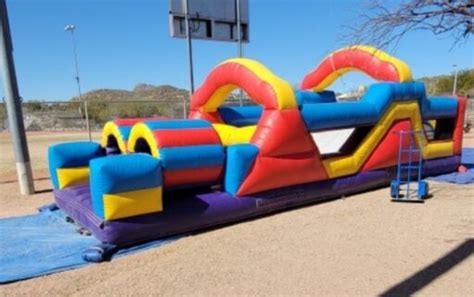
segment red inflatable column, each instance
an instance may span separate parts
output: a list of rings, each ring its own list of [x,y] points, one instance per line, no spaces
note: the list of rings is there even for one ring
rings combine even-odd
[[[457,114],[454,133],[453,138],[454,143],[454,147],[453,150],[455,155],[457,155],[461,154],[462,150],[463,129],[464,127],[465,114],[467,99],[465,96],[459,96],[458,99],[458,103]]]

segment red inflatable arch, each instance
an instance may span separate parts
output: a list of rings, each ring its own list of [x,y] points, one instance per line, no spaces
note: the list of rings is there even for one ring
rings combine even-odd
[[[376,48],[368,46],[359,45],[341,49],[332,53],[321,62],[318,67],[309,73],[303,80],[301,87],[303,89],[311,89],[315,91],[322,91],[334,82],[337,78],[350,71],[360,71],[377,80],[384,81],[405,82],[412,81],[411,71],[408,65],[404,62]]]
[[[319,152],[305,126],[298,109],[293,89],[290,84],[275,75],[263,65],[255,61],[247,59],[231,59],[219,65],[210,73],[201,87],[192,95],[190,118],[205,119],[214,123],[223,123],[216,110],[224,101],[232,90],[239,88],[243,89],[255,102],[263,106],[264,110],[250,143],[259,147],[259,153],[249,174],[238,191],[238,195],[243,195],[264,190],[323,179],[327,177],[319,156]],[[277,177],[274,172],[281,172]]]

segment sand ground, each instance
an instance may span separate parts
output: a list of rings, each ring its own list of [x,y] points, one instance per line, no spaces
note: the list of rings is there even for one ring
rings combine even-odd
[[[389,202],[389,189],[382,189],[329,202],[300,208],[186,237],[168,245],[104,263],[79,269],[0,286],[0,296],[25,295],[29,296],[66,295],[94,296],[99,295],[312,295],[351,296],[388,294],[401,295],[412,293],[428,296],[474,296],[474,260],[472,256],[474,231],[474,185],[463,186],[430,182],[433,197],[422,204],[402,204]],[[46,168],[46,148],[52,142],[85,138],[85,134],[43,133],[29,133],[29,140],[38,194],[27,197],[20,196],[15,178],[13,155],[8,135],[0,132],[0,218],[36,212],[35,208],[53,200]],[[465,140],[465,146],[474,146],[474,136],[471,132]]]

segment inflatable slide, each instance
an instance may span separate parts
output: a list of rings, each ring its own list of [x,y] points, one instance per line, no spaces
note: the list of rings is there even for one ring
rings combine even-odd
[[[460,163],[465,103],[462,97],[427,97],[424,84],[413,80],[407,63],[369,46],[353,46],[335,51],[304,77],[300,90],[294,91],[290,84],[256,61],[242,58],[227,60],[215,67],[192,97],[189,120],[119,119],[105,125],[100,143],[78,142],[57,144],[49,148],[49,166],[57,205],[79,224],[88,229],[102,242],[123,245],[206,228],[258,216],[279,210],[389,185],[396,174],[399,142],[398,131],[432,129],[423,133],[417,133],[415,141],[423,161],[423,175],[428,176],[455,171]],[[337,78],[349,71],[360,71],[377,80],[358,101],[342,102],[337,100],[334,92],[327,89]],[[224,106],[225,100],[236,87],[244,90],[256,105],[240,107]],[[321,135],[347,135],[331,150],[322,150]]]

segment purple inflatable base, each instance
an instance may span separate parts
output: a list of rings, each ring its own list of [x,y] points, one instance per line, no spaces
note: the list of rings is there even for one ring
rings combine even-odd
[[[112,243],[118,245],[127,245],[177,234],[199,230],[255,217],[289,208],[336,198],[388,185],[396,175],[396,167],[359,173],[355,175],[329,180],[278,189],[249,196],[236,198],[224,192],[207,190],[207,193],[188,192],[173,192],[165,193],[163,202],[164,212],[138,216],[112,221],[103,221],[94,214],[91,205],[90,189],[88,185],[75,186],[54,192],[57,205],[79,224],[91,231],[96,238],[105,243]],[[432,176],[455,171],[460,163],[460,156],[424,161],[423,170],[424,176]]]

